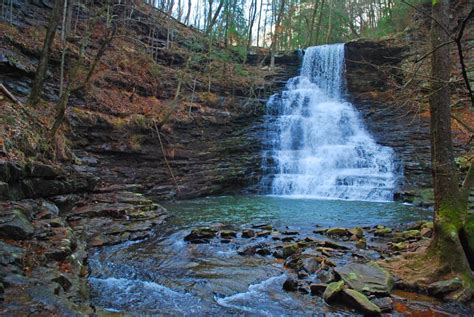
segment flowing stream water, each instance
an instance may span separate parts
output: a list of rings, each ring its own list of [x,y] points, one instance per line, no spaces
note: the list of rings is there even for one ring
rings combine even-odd
[[[266,316],[309,316],[313,315],[342,316],[353,316],[354,312],[348,312],[342,308],[325,304],[321,297],[281,290],[288,273],[281,261],[270,255],[241,256],[237,250],[259,243],[275,244],[271,236],[246,239],[239,235],[229,243],[224,243],[219,239],[214,239],[208,244],[191,244],[182,240],[193,228],[210,227],[239,231],[263,223],[270,223],[277,231],[297,231],[300,239],[317,236],[313,232],[318,226],[329,227],[334,225],[350,227],[355,225],[368,226],[377,224],[394,225],[429,218],[429,211],[392,202],[388,203],[334,200],[294,199],[263,196],[226,196],[190,200],[164,204],[170,213],[170,218],[165,225],[160,227],[155,236],[149,239],[100,249],[92,254],[89,259],[93,304],[106,310],[136,316],[220,316],[235,315]],[[377,253],[367,250],[364,256],[375,259],[379,257]],[[341,261],[351,261],[351,254]]]
[[[334,44],[307,48],[304,55],[300,75],[289,80],[284,91],[271,97],[267,105],[267,139],[270,149],[264,153],[263,168],[267,175],[262,182],[270,187],[271,194],[305,198],[387,201],[392,200],[394,190],[400,173],[391,148],[378,145],[367,131],[354,106],[344,99],[344,44]]]

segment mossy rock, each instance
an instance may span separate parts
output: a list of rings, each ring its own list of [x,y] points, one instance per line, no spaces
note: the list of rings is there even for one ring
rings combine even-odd
[[[343,280],[339,280],[341,281],[331,283],[327,286],[323,294],[323,299],[327,302],[329,303],[335,300],[342,291],[344,287],[345,284]]]
[[[351,307],[364,314],[364,316],[376,316],[380,315],[382,311],[378,306],[373,303],[363,294],[357,291],[350,289],[344,289],[342,293],[343,301]]]
[[[335,268],[334,270],[349,287],[362,293],[380,295],[388,295],[393,287],[394,282],[392,276],[385,270],[374,263],[365,264],[355,263],[351,263],[344,266]]]
[[[399,232],[394,234],[394,240],[397,242],[399,242],[412,239],[417,239],[421,238],[421,231],[419,230],[406,230],[408,231]]]
[[[377,227],[374,232],[374,235],[379,236],[385,236],[391,233],[392,233],[393,230],[391,228],[382,226],[377,226]]]
[[[344,228],[331,228],[326,231],[327,236],[328,235],[337,236],[346,236],[350,235],[350,233],[348,229]]]

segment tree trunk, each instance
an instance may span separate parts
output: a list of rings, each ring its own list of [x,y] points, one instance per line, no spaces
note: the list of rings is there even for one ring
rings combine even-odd
[[[433,238],[429,252],[439,257],[443,265],[451,271],[464,274],[472,272],[461,240],[463,239],[464,225],[467,215],[467,199],[462,196],[462,191],[459,187],[459,180],[454,162],[451,126],[451,114],[449,85],[451,64],[448,45],[440,46],[449,40],[449,35],[443,29],[448,29],[449,23],[448,13],[449,9],[449,0],[438,0],[433,2],[432,11],[433,19],[431,27],[431,46],[433,50],[431,63],[432,87],[432,93],[430,97],[430,109],[431,117],[430,121],[433,185],[435,198],[434,231]]]
[[[311,24],[309,28],[309,31],[310,35],[308,39],[308,42],[306,46],[309,46],[313,44],[313,40],[314,24],[315,24],[318,7],[318,5],[317,1],[315,1],[312,15],[311,20]]]
[[[281,20],[285,5],[285,0],[280,0],[280,6],[277,14],[274,32],[273,33],[271,47],[271,56],[270,67],[273,69],[275,65],[275,57],[277,41],[277,32],[279,32],[279,31]]]
[[[259,14],[257,30],[257,41],[256,46],[259,47],[260,39],[260,37],[261,21],[263,6],[263,1],[265,0],[260,0],[260,5]]]
[[[49,58],[52,45],[53,45],[54,39],[56,32],[57,26],[60,20],[61,16],[62,9],[64,1],[62,0],[55,0],[54,6],[50,16],[47,29],[43,47],[39,62],[33,83],[31,92],[27,102],[30,105],[35,106],[38,102],[40,100],[47,71]]]

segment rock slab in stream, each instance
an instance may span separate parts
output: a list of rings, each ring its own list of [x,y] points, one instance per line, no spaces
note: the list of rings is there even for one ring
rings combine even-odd
[[[217,231],[215,229],[211,228],[199,228],[191,230],[191,233],[184,237],[184,240],[193,243],[207,243],[216,236]]]
[[[342,291],[344,287],[344,282],[342,279],[341,281],[335,282],[328,284],[323,294],[323,298],[325,301],[329,303],[335,300],[337,297]]]
[[[342,289],[343,301],[358,311],[362,312],[366,316],[376,316],[381,314],[381,310],[378,306],[373,303],[363,294],[359,292],[352,289]]]
[[[368,294],[387,295],[389,294],[393,286],[393,278],[387,271],[374,264],[368,264],[352,263],[341,267],[336,267],[334,270],[349,287],[357,291]]]

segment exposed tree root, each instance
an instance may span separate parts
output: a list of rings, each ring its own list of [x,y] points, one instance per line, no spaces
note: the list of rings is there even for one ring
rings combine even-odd
[[[472,272],[463,272],[453,271],[441,258],[438,254],[431,252],[429,245],[430,241],[420,241],[419,248],[414,252],[405,252],[400,255],[379,262],[380,265],[387,269],[397,278],[396,287],[401,289],[410,290],[423,293],[430,293],[433,283],[450,280],[458,278],[462,281],[463,286],[453,291],[437,295],[445,300],[454,300],[462,302],[468,302],[473,298],[474,292],[474,280],[472,276]]]

